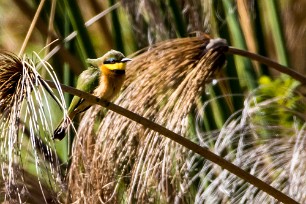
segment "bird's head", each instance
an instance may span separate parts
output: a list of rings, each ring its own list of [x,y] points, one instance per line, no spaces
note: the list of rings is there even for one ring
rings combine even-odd
[[[124,74],[125,72],[126,62],[131,61],[131,59],[130,58],[126,58],[121,52],[115,50],[111,50],[101,57],[97,59],[88,59],[87,62],[92,65],[99,68],[103,72],[119,74]]]

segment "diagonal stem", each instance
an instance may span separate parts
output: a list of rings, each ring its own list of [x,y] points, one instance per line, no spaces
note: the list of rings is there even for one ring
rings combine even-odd
[[[270,59],[266,57],[253,53],[243,50],[233,47],[229,46],[228,49],[227,53],[235,55],[238,55],[246,57],[264,64],[272,68],[273,68],[282,73],[284,73],[290,76],[296,80],[300,82],[305,85],[306,83],[306,77],[301,74],[297,72]]]
[[[45,2],[45,0],[41,0],[41,1],[38,7],[32,22],[31,23],[30,27],[28,31],[25,39],[23,43],[18,56],[22,56],[26,47],[30,37],[33,31],[39,16]]]
[[[74,88],[61,84],[61,88],[66,92],[80,97],[85,99],[89,102],[93,104],[97,104],[109,109],[134,121],[142,125],[163,135],[187,148],[200,155],[206,159],[218,165],[232,173],[258,188],[258,189],[262,190],[281,202],[286,203],[294,204],[294,203],[298,204],[299,203],[288,196],[247,172],[242,169],[210,151],[209,149],[201,146],[172,131],[137,114],[119,106],[110,102],[98,98],[92,95]],[[49,86],[56,89],[54,82],[46,81]]]

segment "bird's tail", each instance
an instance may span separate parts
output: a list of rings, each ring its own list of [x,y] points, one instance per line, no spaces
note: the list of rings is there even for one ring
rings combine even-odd
[[[71,122],[71,121],[69,117],[65,117],[63,120],[55,130],[54,129],[53,138],[52,137],[53,141],[55,139],[62,140],[65,136],[69,126]]]

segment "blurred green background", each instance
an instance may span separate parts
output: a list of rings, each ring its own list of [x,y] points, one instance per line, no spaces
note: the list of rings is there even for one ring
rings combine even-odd
[[[56,45],[61,45],[61,49],[52,56],[48,61],[55,70],[60,82],[68,85],[75,86],[76,78],[87,66],[85,59],[98,57],[111,49],[119,50],[128,56],[155,43],[170,39],[199,35],[207,32],[212,38],[219,37],[227,39],[229,45],[266,56],[304,75],[306,74],[306,16],[304,12],[306,8],[306,1],[286,0],[281,1],[273,0],[228,0],[218,1],[210,0],[206,1],[184,0],[146,0],[124,0],[120,1],[110,0],[92,0],[88,1],[66,0],[49,0],[44,2],[43,8],[25,51],[30,57],[35,50],[43,59]],[[220,74],[217,85],[208,84],[206,88],[209,94],[201,96],[202,105],[209,101],[205,109],[201,131],[206,132],[220,131],[225,126],[227,121],[233,114],[244,108],[244,102],[251,93],[256,95],[258,103],[279,97],[270,107],[265,108],[251,119],[257,124],[278,126],[281,132],[282,128],[293,127],[297,116],[301,121],[305,121],[305,87],[300,86],[298,82],[259,63],[242,57],[227,55],[227,64]],[[20,50],[40,1],[35,0],[0,1],[0,49],[7,50],[17,54]],[[70,142],[66,138],[63,142],[58,144],[57,153],[65,165],[70,157]],[[264,130],[260,129],[258,134],[266,140],[276,134],[285,135],[274,130]],[[195,115],[190,114],[190,132],[196,131]],[[77,36],[69,41],[64,39],[74,31],[78,32]],[[92,18],[103,11],[103,17],[96,21]],[[67,105],[71,99],[70,95],[66,93],[65,97]],[[88,28],[84,26],[85,22],[92,22]],[[300,122],[297,128],[301,129],[303,122]],[[48,76],[43,70],[41,76]]]

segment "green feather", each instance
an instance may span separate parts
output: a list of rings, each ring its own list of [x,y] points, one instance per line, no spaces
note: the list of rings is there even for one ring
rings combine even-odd
[[[76,88],[80,90],[88,93],[92,93],[99,84],[99,79],[101,72],[99,68],[93,67],[89,67],[89,68],[81,73],[78,79]],[[69,114],[83,101],[80,97],[76,96],[74,96],[68,110],[68,114]]]

